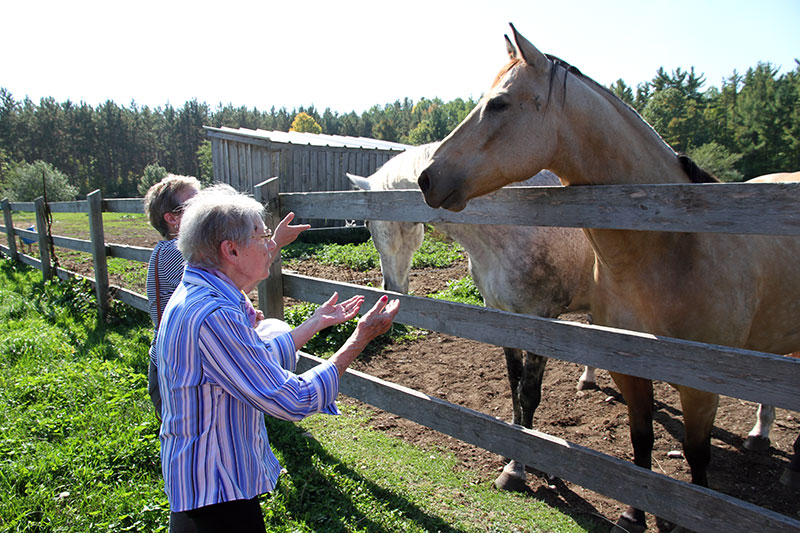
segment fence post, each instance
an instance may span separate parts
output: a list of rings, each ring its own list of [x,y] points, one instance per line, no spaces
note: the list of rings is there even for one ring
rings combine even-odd
[[[36,228],[38,236],[38,242],[39,252],[44,280],[52,279],[54,274],[51,263],[50,252],[47,231],[47,222],[45,210],[45,203],[43,197],[39,197],[34,200],[36,215]]]
[[[269,277],[258,284],[258,294],[259,308],[263,311],[265,316],[271,318],[284,319],[283,291],[280,250],[271,265]],[[279,177],[274,177],[254,186],[254,198],[261,203],[266,205],[265,225],[274,231],[281,219],[279,197]]]
[[[12,216],[10,205],[8,198],[2,198],[2,206],[4,218],[4,223],[8,240],[9,254],[11,259],[14,261],[18,261],[18,254],[16,244],[16,236],[13,225]]]
[[[109,306],[109,286],[107,262],[106,257],[102,213],[102,197],[99,189],[87,194],[87,202],[89,221],[90,236],[95,276],[95,286],[98,303],[98,316],[101,321],[106,319]]]

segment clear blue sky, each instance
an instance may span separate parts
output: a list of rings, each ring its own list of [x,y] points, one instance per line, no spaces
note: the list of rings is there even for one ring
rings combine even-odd
[[[692,68],[706,76],[707,86],[717,86],[736,69],[741,74],[761,61],[770,62],[783,73],[795,69],[795,58],[800,58],[800,0],[633,0],[421,1],[385,2],[377,1],[239,0],[203,1],[142,0],[138,2],[12,0],[2,6],[3,30],[0,34],[0,87],[7,88],[18,101],[28,96],[36,102],[44,96],[96,105],[110,99],[120,105],[179,106],[193,97],[214,107],[221,103],[263,109],[314,105],[321,111],[328,107],[341,113],[402,99],[480,97],[507,58],[503,38],[510,22],[540,50],[563,58],[605,86],[620,78],[633,87],[652,78],[660,66],[669,71]]]

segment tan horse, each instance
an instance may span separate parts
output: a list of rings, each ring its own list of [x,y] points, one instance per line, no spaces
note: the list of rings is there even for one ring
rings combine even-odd
[[[558,59],[543,54],[513,29],[515,43],[506,38],[510,59],[478,105],[442,143],[418,181],[428,205],[461,211],[469,200],[548,168],[558,175],[564,185],[649,184],[714,180],[685,157],[679,157],[636,112],[600,85]],[[800,254],[800,238],[790,237],[588,229],[584,230],[594,250],[596,290],[591,303],[594,323],[661,335],[780,354],[800,350],[800,271],[795,260]],[[707,487],[706,471],[710,458],[710,434],[718,404],[718,395],[678,385],[685,424],[684,452],[691,469],[692,482]],[[612,376],[627,401],[635,464],[651,469],[653,389],[651,380],[616,373]],[[626,527],[645,528],[646,524],[643,511],[629,507],[619,522]],[[798,180],[796,176],[782,176],[782,180]]]

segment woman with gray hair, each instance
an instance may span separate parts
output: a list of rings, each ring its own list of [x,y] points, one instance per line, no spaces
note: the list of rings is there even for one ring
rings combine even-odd
[[[166,492],[170,503],[170,532],[229,531],[234,523],[237,531],[266,531],[257,496],[274,489],[281,467],[270,449],[263,414],[286,420],[298,420],[315,413],[339,414],[335,402],[340,376],[371,340],[388,330],[398,310],[398,301],[383,296],[359,321],[354,332],[330,359],[303,374],[295,375],[296,351],[321,329],[355,318],[365,298],[358,295],[339,304],[336,293],[316,310],[312,317],[296,328],[265,341],[255,332],[256,316],[244,295],[269,275],[269,267],[278,249],[263,221],[263,207],[254,199],[226,188],[210,187],[193,198],[185,209],[177,244],[187,263],[182,281],[165,308],[156,344],[160,386],[162,394],[161,459]]]

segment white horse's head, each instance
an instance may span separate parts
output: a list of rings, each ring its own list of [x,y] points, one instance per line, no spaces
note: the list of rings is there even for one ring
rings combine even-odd
[[[367,220],[367,226],[372,236],[374,244],[379,253],[383,280],[383,289],[408,294],[409,284],[409,274],[414,253],[422,244],[424,237],[424,224],[410,222]],[[389,190],[415,188],[420,169],[428,164],[429,155],[439,144],[432,144],[412,148],[394,157],[369,177],[363,177],[347,173],[353,187],[362,190]]]
[[[556,116],[559,112],[558,99],[551,94],[556,88],[552,61],[517,32],[512,25],[514,42],[505,36],[510,61],[498,74],[492,86],[478,104],[457,128],[447,136],[433,155],[432,162],[420,175],[418,183],[429,206],[461,211],[470,199],[492,192],[507,184],[529,178],[544,168],[548,168],[556,146]]]

